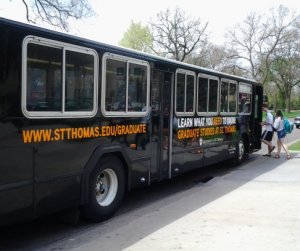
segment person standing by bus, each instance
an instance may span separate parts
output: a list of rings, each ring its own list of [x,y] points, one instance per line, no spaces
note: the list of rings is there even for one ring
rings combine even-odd
[[[264,104],[261,106],[262,110],[262,111],[266,112],[266,121],[264,122],[260,122],[261,127],[262,126],[266,126],[265,130],[262,135],[261,138],[261,142],[267,145],[268,147],[268,153],[263,155],[263,156],[270,157],[272,152],[275,148],[276,147],[272,145],[273,129],[272,125],[273,125],[274,118],[272,114],[269,110],[267,104]]]
[[[284,143],[284,138],[286,134],[284,128],[284,119],[281,110],[277,110],[276,113],[276,118],[273,126],[276,129],[278,138],[277,141],[278,150],[277,148],[277,155],[273,158],[279,159],[280,157],[281,146],[282,146],[287,155],[286,159],[290,159],[291,157],[287,147]]]

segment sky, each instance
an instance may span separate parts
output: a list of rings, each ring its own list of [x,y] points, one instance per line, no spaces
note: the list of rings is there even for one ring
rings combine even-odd
[[[90,0],[91,4],[98,16],[83,22],[77,22],[70,34],[113,45],[118,45],[118,43],[131,24],[131,20],[136,23],[141,21],[142,25],[147,25],[150,18],[155,21],[158,13],[164,11],[168,8],[172,11],[177,7],[186,12],[186,15],[191,18],[200,18],[203,23],[209,22],[207,30],[210,32],[211,41],[216,44],[224,44],[224,34],[227,28],[231,28],[236,24],[243,21],[248,13],[253,12],[263,13],[268,12],[270,8],[277,7],[281,4],[288,8],[295,9],[300,15],[299,0],[233,0],[201,0],[197,1],[193,0],[153,0],[149,1],[141,0]],[[9,19],[27,23],[25,15],[25,7],[21,0],[0,0],[0,16]],[[46,27],[44,23],[38,26]]]

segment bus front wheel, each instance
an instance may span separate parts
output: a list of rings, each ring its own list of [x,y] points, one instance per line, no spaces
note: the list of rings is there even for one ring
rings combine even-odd
[[[245,143],[244,138],[241,138],[237,143],[237,149],[236,156],[233,158],[229,159],[225,161],[225,164],[229,166],[237,166],[241,165],[244,160],[246,156],[245,151]]]
[[[88,203],[82,207],[82,212],[84,217],[88,220],[95,222],[99,222],[108,219],[114,215],[121,203],[123,199],[125,190],[125,175],[123,166],[119,159],[112,155],[110,155],[103,158],[97,165],[92,172],[90,178],[89,182],[88,199]]]
[[[245,139],[241,138],[238,143],[238,151],[237,155],[238,154],[236,159],[236,163],[237,167],[239,165],[241,165],[245,158],[245,145],[244,140]]]

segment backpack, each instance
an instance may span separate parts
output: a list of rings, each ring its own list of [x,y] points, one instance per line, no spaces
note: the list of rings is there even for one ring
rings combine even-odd
[[[294,125],[295,124],[290,123],[288,119],[286,118],[284,118],[284,129],[285,133],[291,133],[293,131]]]

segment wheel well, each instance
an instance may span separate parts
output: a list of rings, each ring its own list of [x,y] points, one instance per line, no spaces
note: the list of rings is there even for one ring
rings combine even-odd
[[[80,204],[83,205],[87,203],[88,201],[88,190],[90,178],[90,176],[95,167],[99,162],[103,158],[109,156],[113,157],[117,157],[121,162],[123,166],[125,174],[126,179],[125,181],[125,185],[128,191],[130,186],[129,182],[131,174],[130,170],[130,161],[126,154],[126,153],[122,148],[118,147],[114,149],[108,149],[100,148],[96,149],[86,166],[85,166],[82,178],[81,187],[81,193]]]

